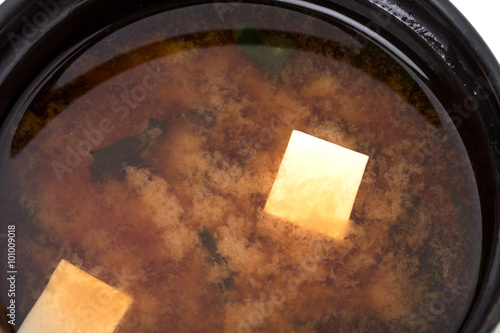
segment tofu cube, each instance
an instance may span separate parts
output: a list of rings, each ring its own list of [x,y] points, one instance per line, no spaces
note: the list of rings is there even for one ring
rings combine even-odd
[[[264,209],[266,213],[279,217],[297,225],[305,227],[335,238],[341,238],[345,235],[353,206],[369,157],[365,155],[304,133],[294,130],[290,139],[277,175]]]
[[[18,331],[20,333],[89,333],[110,333],[114,331],[132,302],[132,298],[99,280],[64,260],[61,260],[51,277],[45,289],[23,322]]]

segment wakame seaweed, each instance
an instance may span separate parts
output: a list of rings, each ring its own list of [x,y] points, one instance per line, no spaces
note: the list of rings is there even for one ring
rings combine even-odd
[[[234,35],[236,43],[249,60],[250,60],[256,65],[259,70],[273,78],[277,78],[279,75],[294,45],[293,41],[290,39],[276,35],[267,34],[257,29],[250,24],[245,24],[242,29],[237,29]]]
[[[103,183],[113,180],[123,181],[125,178],[125,172],[124,168],[127,166],[140,167],[144,167],[145,165],[141,154],[151,148],[156,142],[158,138],[163,132],[165,128],[165,122],[150,118],[146,129],[137,135],[123,138],[106,147],[95,150],[91,152],[94,159],[93,163],[88,167],[91,173],[90,182]]]
[[[220,278],[220,282],[216,283],[221,291],[225,291],[231,289],[234,285],[233,272],[229,269],[227,260],[221,255],[217,248],[215,241],[205,226],[203,228],[199,235],[201,242],[204,248],[208,254],[208,262],[214,265],[218,265],[222,270],[222,275]]]

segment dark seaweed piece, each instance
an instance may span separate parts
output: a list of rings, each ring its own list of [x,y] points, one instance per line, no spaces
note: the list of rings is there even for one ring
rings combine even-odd
[[[222,292],[232,289],[234,285],[233,272],[229,269],[227,261],[218,251],[215,241],[210,234],[207,228],[204,225],[202,230],[199,234],[200,239],[203,246],[206,250],[208,254],[208,262],[213,265],[219,265],[222,271],[222,275],[220,278],[220,282],[217,283],[217,285]]]
[[[235,36],[236,43],[249,60],[253,62],[261,72],[268,75],[273,78],[277,78],[281,71],[294,45],[293,41],[290,39],[276,35],[269,35],[265,34],[249,24],[247,24],[241,29],[236,29]]]
[[[124,167],[128,166],[139,167],[145,167],[142,154],[152,147],[156,142],[158,138],[158,128],[163,132],[165,128],[165,124],[161,121],[149,118],[147,129],[137,135],[123,138],[108,146],[92,151],[91,153],[94,159],[93,163],[88,167],[91,174],[90,181],[98,183],[105,183],[112,180],[123,181],[125,178],[125,172]]]
[[[219,283],[218,285],[221,290],[222,291],[232,289],[234,285],[234,280],[232,276],[232,272],[228,272],[230,273],[230,276],[229,276],[223,280],[222,284]]]
[[[216,126],[217,122],[217,118],[215,114],[211,111],[207,110],[199,111],[195,110],[191,110],[186,114],[190,117],[191,117],[194,123],[203,127],[206,129],[210,129]]]
[[[203,229],[199,236],[204,247],[208,252],[210,257],[208,259],[210,263],[214,263],[220,265],[221,265],[226,262],[224,258],[222,256],[218,251],[216,244],[214,240],[210,234],[205,226],[203,226]]]
[[[401,199],[401,205],[406,211],[409,215],[415,212],[418,208],[420,206],[421,198],[410,191],[406,190],[404,190]]]

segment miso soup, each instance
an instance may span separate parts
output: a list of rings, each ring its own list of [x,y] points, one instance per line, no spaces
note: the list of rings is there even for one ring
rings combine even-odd
[[[334,23],[286,9],[240,3],[222,15],[212,3],[148,16],[113,31],[75,54],[49,78],[10,127],[2,127],[1,156],[1,233],[14,224],[16,237],[16,327],[20,325],[44,289],[57,264],[63,259],[134,299],[121,321],[115,332],[457,332],[471,304],[478,279],[482,237],[479,199],[471,164],[459,134],[445,110],[433,100],[417,74],[386,51],[341,22]],[[369,156],[345,235],[336,239],[263,211],[293,129]]]

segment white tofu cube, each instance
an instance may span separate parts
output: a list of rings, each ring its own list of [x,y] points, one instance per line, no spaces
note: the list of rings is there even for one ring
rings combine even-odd
[[[64,260],[61,260],[43,292],[25,319],[18,331],[20,333],[109,333],[113,332],[132,302],[132,298],[99,280]]]
[[[266,204],[264,211],[275,216],[285,219],[292,223],[305,227],[335,238],[342,238],[346,232],[350,216],[354,203],[368,160],[368,156],[301,132],[294,130],[290,139],[279,170]]]

